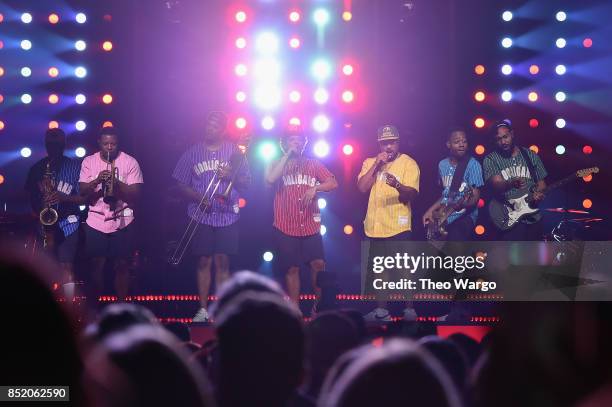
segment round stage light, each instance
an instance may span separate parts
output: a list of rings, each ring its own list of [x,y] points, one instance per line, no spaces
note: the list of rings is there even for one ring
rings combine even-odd
[[[342,98],[343,102],[348,103],[349,103],[353,102],[354,98],[354,96],[353,92],[349,90],[345,90],[342,94]]]
[[[48,128],[51,129],[59,128],[59,123],[56,121],[50,121],[48,125]]]
[[[49,23],[53,24],[57,24],[59,21],[59,16],[57,14],[53,13],[49,15],[48,18]]]
[[[23,147],[20,151],[20,155],[24,158],[26,158],[30,157],[32,153],[31,149],[27,147]]]
[[[511,101],[513,96],[511,92],[509,91],[505,91],[501,93],[501,98],[504,102],[508,102]]]
[[[243,129],[246,127],[247,123],[246,119],[242,117],[240,117],[235,120],[235,126],[239,129]]]
[[[327,230],[326,226],[325,225],[321,225],[320,228],[320,233],[323,237],[326,234]]]
[[[502,66],[501,71],[504,75],[510,75],[512,72],[512,66],[508,64],[506,64]]]
[[[484,226],[482,225],[477,225],[474,230],[476,234],[480,236],[484,234],[486,230]]]
[[[112,50],[113,48],[113,43],[110,41],[104,41],[102,45],[103,50],[108,52]]]
[[[289,42],[290,47],[296,49],[300,47],[301,43],[299,39],[300,38],[294,37],[290,39]]]
[[[237,101],[241,103],[245,101],[246,101],[246,93],[242,91],[238,91],[235,96],[236,100]]]
[[[59,98],[57,94],[51,94],[50,96],[49,94],[48,100],[50,104],[57,104],[59,102]]]
[[[102,127],[103,128],[111,128],[113,127],[113,123],[110,121],[104,121]]]
[[[4,183],[5,179],[5,178],[4,176],[0,174],[0,185]]]
[[[235,42],[235,46],[239,49],[244,49],[246,46],[246,39],[243,37],[238,37]]]
[[[300,101],[301,97],[301,95],[299,91],[294,90],[289,93],[289,98],[291,102],[296,103]]]
[[[324,104],[328,101],[329,97],[329,93],[323,88],[318,88],[314,93],[314,99],[317,104]]]
[[[320,8],[316,10],[315,10],[313,14],[313,18],[315,23],[319,26],[323,26],[327,24],[329,21],[330,17],[329,12],[325,9]]]
[[[0,77],[4,75],[5,71],[4,72],[4,68],[0,67]]]
[[[24,50],[29,50],[32,48],[32,44],[31,41],[26,39],[27,40],[22,40],[20,43],[20,47]]]
[[[84,104],[86,101],[86,96],[82,94],[77,94],[75,97],[75,102],[80,105]]]
[[[555,71],[558,75],[564,75],[566,73],[567,69],[565,65],[564,65],[561,64],[556,66]]]
[[[565,92],[561,91],[557,91],[555,95],[555,99],[559,102],[563,102],[566,100],[566,96]]]
[[[246,12],[242,11],[238,11],[235,15],[235,20],[239,23],[243,23],[246,21],[247,17],[247,16]]]
[[[322,198],[319,198],[317,201],[318,208],[321,209],[325,209],[327,205],[327,203],[326,199]]]
[[[584,199],[582,203],[582,204],[585,209],[589,209],[592,208],[593,202],[589,199]]]
[[[536,145],[532,145],[529,147],[529,151],[530,150],[536,154],[540,153],[539,152],[539,147]]]
[[[32,22],[32,16],[30,13],[26,12],[21,14],[21,21],[26,24],[28,24]]]
[[[485,125],[485,120],[482,118],[479,117],[475,119],[474,124],[476,128],[483,128]]]
[[[593,179],[593,175],[591,174],[588,175],[582,178],[584,182],[591,182]]]
[[[0,95],[0,103],[3,103],[4,99],[4,97],[1,93]]]
[[[556,17],[557,21],[562,22],[566,20],[567,16],[567,15],[564,11],[560,11],[556,13]]]
[[[272,261],[274,257],[272,252],[268,251],[266,251],[263,255],[263,260],[267,262],[271,262]]]
[[[4,129],[5,127],[5,123],[2,121],[0,121],[0,131]]]
[[[484,66],[479,64],[475,66],[474,71],[477,75],[483,75],[485,72],[485,68]]]
[[[261,124],[262,128],[266,130],[270,130],[274,128],[275,124],[275,122],[273,118],[269,116],[266,116],[262,119]]]
[[[239,208],[242,208],[246,207],[247,202],[246,199],[242,198],[239,198],[238,203]]]
[[[331,74],[331,66],[328,61],[321,59],[314,61],[311,67],[311,71],[314,77],[319,80],[324,80],[328,78]]]
[[[343,229],[343,232],[347,235],[351,235],[353,232],[354,231],[353,226],[349,225],[345,225]]]
[[[474,99],[478,102],[482,102],[485,100],[486,96],[484,92],[482,91],[477,91],[474,95]]]
[[[583,148],[583,153],[588,155],[592,153],[593,151],[592,147],[589,145],[585,145]]]
[[[269,32],[263,32],[256,37],[255,45],[257,50],[262,54],[266,55],[273,54],[277,52],[279,47],[279,40],[276,34]]]
[[[566,121],[562,118],[558,118],[555,123],[557,128],[564,128],[566,125]]]
[[[314,130],[320,133],[324,132],[328,130],[330,126],[330,122],[326,115],[320,114],[318,114],[313,120],[313,126]]]
[[[506,37],[502,39],[501,43],[502,47],[506,48],[510,48],[513,44],[513,40],[511,38],[507,37]]]
[[[81,66],[76,68],[74,72],[76,77],[80,78],[84,78],[87,74],[87,69]]]
[[[347,22],[352,20],[352,13],[349,11],[344,11],[342,14],[342,19]]]
[[[76,130],[81,131],[85,130],[86,126],[86,123],[82,120],[80,120],[76,122],[75,125]]]
[[[52,68],[49,68],[48,73],[49,76],[54,78],[58,76],[59,75],[59,71],[58,68],[54,67],[50,67]]]
[[[234,71],[237,76],[245,76],[247,73],[247,69],[246,65],[241,63],[236,65]]]
[[[74,45],[75,49],[78,51],[84,51],[86,48],[86,42],[82,40],[77,40]]]
[[[299,126],[301,125],[301,121],[300,119],[296,117],[292,117],[289,121],[289,125],[294,126]]]
[[[475,148],[475,153],[478,155],[483,155],[485,151],[485,147],[482,145],[477,145]]]
[[[31,69],[28,67],[22,67],[20,71],[21,75],[24,77],[30,77],[32,73]]]
[[[350,155],[352,154],[354,150],[353,146],[349,144],[345,144],[342,149],[343,153],[346,155]]]
[[[81,12],[77,14],[76,14],[75,18],[76,22],[80,24],[84,24],[87,20],[87,16],[83,13]]]
[[[555,149],[556,154],[561,155],[563,155],[564,154],[566,150],[564,146],[562,145],[557,145]]]
[[[538,100],[538,96],[537,92],[533,91],[528,93],[528,100],[531,102],[536,102]]]
[[[353,66],[349,64],[345,64],[342,68],[342,71],[344,75],[348,76],[352,75],[353,71],[354,71]]]
[[[266,58],[256,61],[254,68],[254,75],[256,79],[260,82],[269,83],[276,82],[280,79],[281,75],[281,66],[278,60]]]
[[[558,49],[559,48],[564,48],[566,46],[567,42],[564,38],[558,38],[555,43]]]
[[[502,19],[507,22],[511,21],[513,18],[513,13],[510,11],[504,11],[502,14]]]
[[[533,118],[529,120],[529,126],[532,128],[537,128],[539,125],[539,121],[537,119]]]
[[[75,149],[75,153],[76,157],[81,158],[85,156],[86,154],[86,149],[82,147],[78,147]]]
[[[264,85],[255,89],[254,96],[254,100],[257,107],[264,110],[272,110],[277,108],[281,104],[282,98],[282,94],[280,90],[277,86],[273,85]]]
[[[30,94],[23,94],[20,99],[21,99],[22,103],[26,104],[30,104],[32,102],[32,98]]]
[[[585,38],[583,41],[583,45],[585,48],[589,48],[592,47],[593,43],[592,39],[590,38]]]
[[[113,99],[112,95],[108,94],[104,94],[106,95],[103,95],[102,100],[104,104],[111,104],[113,100]]]
[[[258,150],[259,155],[264,159],[264,161],[268,162],[272,160],[277,156],[279,151],[278,144],[273,142],[267,141],[260,144]]]
[[[314,144],[313,151],[316,156],[322,158],[328,155],[330,150],[330,146],[327,142],[323,140],[319,140]]]
[[[301,16],[299,12],[294,10],[289,13],[289,20],[294,23],[298,22],[300,20]]]
[[[539,73],[539,66],[534,64],[529,67],[529,72],[533,75],[535,75]]]

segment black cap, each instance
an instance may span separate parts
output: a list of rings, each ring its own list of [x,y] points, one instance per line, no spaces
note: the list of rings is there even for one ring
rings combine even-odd
[[[496,130],[497,129],[501,127],[505,127],[509,129],[511,131],[513,130],[512,123],[510,119],[504,119],[502,120],[497,122],[495,126]]]

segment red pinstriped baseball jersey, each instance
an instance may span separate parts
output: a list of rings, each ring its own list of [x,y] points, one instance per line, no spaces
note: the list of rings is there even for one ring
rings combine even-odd
[[[302,204],[302,199],[307,190],[333,176],[331,172],[317,159],[301,157],[297,159],[290,159],[283,170],[282,177],[276,182],[274,204],[274,226],[282,232],[291,236],[309,236],[320,232],[321,217],[316,197],[312,201],[307,207]]]

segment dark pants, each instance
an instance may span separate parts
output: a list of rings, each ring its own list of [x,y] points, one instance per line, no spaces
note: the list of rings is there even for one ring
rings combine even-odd
[[[447,240],[452,241],[470,241],[474,240],[474,222],[470,216],[461,216],[453,222],[446,227],[448,233]]]
[[[538,220],[538,222],[530,224],[520,222],[510,230],[500,232],[499,236],[499,240],[508,241],[539,241],[543,240],[543,229],[542,222]]]

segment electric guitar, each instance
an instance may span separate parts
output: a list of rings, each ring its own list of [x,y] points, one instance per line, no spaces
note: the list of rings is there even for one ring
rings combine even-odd
[[[504,231],[511,229],[524,217],[539,212],[539,209],[533,200],[534,186],[526,190],[522,196],[512,199],[508,199],[505,203],[495,199],[491,200],[488,207],[488,211],[491,219],[498,229]],[[564,185],[578,178],[586,177],[591,174],[600,172],[598,167],[594,167],[579,170],[569,176],[546,187],[544,191],[545,194],[554,189]]]
[[[427,240],[435,240],[437,241],[446,239],[448,235],[446,228],[449,225],[448,218],[455,213],[458,213],[465,210],[462,206],[473,196],[473,189],[469,186],[468,186],[463,196],[455,203],[442,205],[433,212],[432,220],[426,224],[426,236]]]

